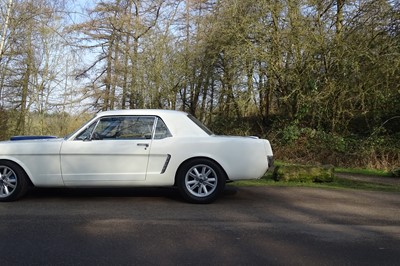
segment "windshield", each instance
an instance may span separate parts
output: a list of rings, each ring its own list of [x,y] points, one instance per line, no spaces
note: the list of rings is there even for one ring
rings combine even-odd
[[[80,127],[78,129],[64,137],[65,140],[69,139],[70,137],[82,129],[86,127],[89,127],[94,119],[96,119],[96,116],[95,116],[92,118],[87,122]]]
[[[190,119],[205,132],[209,135],[214,135],[214,133],[210,130],[202,123],[196,118],[193,116],[189,114],[188,113],[188,118]]]

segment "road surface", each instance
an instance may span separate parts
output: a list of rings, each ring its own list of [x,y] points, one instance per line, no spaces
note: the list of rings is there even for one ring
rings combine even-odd
[[[400,193],[393,193],[307,188],[272,187],[243,187],[237,188],[228,186],[223,196],[215,203],[208,205],[185,204],[174,189],[127,189],[37,190],[16,202],[0,204],[0,266],[12,265],[400,265]]]

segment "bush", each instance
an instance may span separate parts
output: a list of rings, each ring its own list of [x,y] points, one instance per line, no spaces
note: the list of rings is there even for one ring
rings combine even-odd
[[[274,157],[283,161],[300,164],[316,165],[332,165],[340,167],[365,168],[378,169],[388,171],[400,168],[400,133],[395,130],[399,128],[393,123],[398,122],[400,125],[400,118],[394,117],[386,123],[380,123],[380,126],[368,126],[368,130],[363,126],[360,125],[361,120],[354,124],[354,127],[350,127],[346,130],[332,132],[326,127],[322,126],[314,127],[309,123],[302,121],[290,119],[282,115],[272,115],[266,119],[255,115],[247,117],[231,117],[219,114],[215,116],[209,125],[216,134],[228,135],[257,136],[270,140],[274,153]],[[393,127],[389,129],[385,127],[390,125]],[[359,130],[355,130],[359,126]]]

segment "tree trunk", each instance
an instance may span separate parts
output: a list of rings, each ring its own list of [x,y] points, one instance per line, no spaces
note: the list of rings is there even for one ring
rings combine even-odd
[[[10,18],[10,16],[12,8],[13,0],[9,0],[7,8],[7,11],[5,21],[3,27],[3,31],[1,36],[0,45],[0,62],[2,61],[4,50],[4,48],[6,37],[7,32]]]

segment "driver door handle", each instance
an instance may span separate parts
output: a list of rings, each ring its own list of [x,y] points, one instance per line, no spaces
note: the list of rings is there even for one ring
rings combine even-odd
[[[144,146],[145,148],[149,147],[149,144],[147,143],[138,143],[137,146]]]

